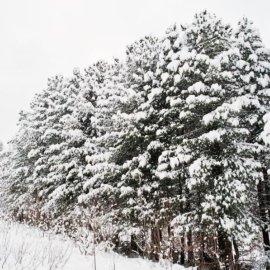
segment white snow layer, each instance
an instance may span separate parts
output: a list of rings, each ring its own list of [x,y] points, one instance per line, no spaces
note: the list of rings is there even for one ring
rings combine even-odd
[[[89,256],[83,254],[84,247],[77,244],[70,239],[62,236],[50,234],[28,226],[4,221],[0,221],[0,268],[4,270],[54,270],[58,269],[67,270],[94,270],[94,248]],[[186,269],[182,266],[178,265],[171,266],[170,262],[163,261],[159,263],[154,263],[148,260],[140,258],[128,258],[117,254],[111,251],[105,252],[103,247],[96,247],[96,270],[161,270],[165,269],[180,270]]]

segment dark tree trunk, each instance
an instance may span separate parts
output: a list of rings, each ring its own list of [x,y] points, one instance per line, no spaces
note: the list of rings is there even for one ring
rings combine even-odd
[[[205,248],[204,239],[204,235],[203,231],[200,235],[200,262],[203,263],[205,262]]]
[[[185,247],[186,249],[185,244],[185,239],[182,235],[181,240],[181,247],[180,260],[180,264],[183,265],[185,264]]]
[[[262,223],[261,227],[264,246],[265,251],[269,251],[270,249],[270,243],[269,234],[267,230],[269,228],[267,228],[269,224],[269,219],[267,215],[267,209],[269,212],[267,198],[268,180],[268,176],[266,167],[263,167],[263,171],[264,181],[260,181],[258,185],[257,186],[258,199],[259,207],[259,213]]]
[[[151,255],[151,259],[155,261],[159,261],[160,249],[160,243],[162,239],[162,233],[159,227],[157,226],[155,227],[153,227],[151,231],[151,244],[152,248]]]
[[[224,264],[224,269],[228,269],[232,268],[232,245],[227,236],[223,231],[219,231],[218,234],[218,242],[220,254],[220,259],[219,257],[220,262],[223,266]]]
[[[187,246],[188,252],[187,250],[188,256],[187,256],[188,258],[187,259],[189,267],[190,266],[194,266],[194,257],[193,246],[192,235],[192,231],[189,231],[187,234]]]
[[[268,213],[268,222],[269,220],[268,225],[270,222],[270,181],[268,178],[268,180],[265,184],[266,200],[266,205]]]
[[[238,247],[238,245],[235,239],[233,239],[233,245],[235,253],[233,264],[233,269],[236,270],[240,269],[239,259],[240,255]]]

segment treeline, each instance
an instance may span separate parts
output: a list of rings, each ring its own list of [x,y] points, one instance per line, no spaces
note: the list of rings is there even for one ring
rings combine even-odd
[[[96,241],[109,241],[119,252],[136,253],[156,260],[167,258],[184,265],[198,265],[210,263],[221,269],[225,267],[233,268],[237,264],[246,249],[263,249],[269,253],[270,195],[269,169],[270,117],[270,52],[264,46],[257,30],[249,20],[244,17],[235,29],[207,11],[196,15],[191,25],[171,26],[162,38],[148,36],[127,47],[125,62],[116,59],[111,63],[100,61],[92,65],[83,72],[76,70],[70,79],[59,75],[49,79],[46,89],[36,95],[28,110],[20,114],[19,129],[11,144],[13,150],[5,154],[1,164],[6,169],[2,176],[2,182],[5,186],[4,207],[16,219],[46,228],[60,228],[74,236],[81,225],[95,232]]]

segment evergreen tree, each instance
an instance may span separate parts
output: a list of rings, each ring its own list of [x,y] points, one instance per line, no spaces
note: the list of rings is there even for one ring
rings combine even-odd
[[[36,221],[44,215],[48,218],[53,215],[64,217],[74,208],[78,195],[82,193],[82,188],[85,178],[83,171],[86,164],[86,156],[91,154],[92,147],[86,144],[88,138],[92,136],[93,131],[91,127],[91,114],[93,114],[93,108],[92,104],[94,96],[89,93],[85,94],[85,87],[89,87],[83,80],[78,72],[72,79],[65,79],[61,76],[57,76],[49,80],[48,88],[36,96],[35,100],[31,103],[31,111],[25,114],[20,123],[20,131],[13,142],[15,149],[15,159],[14,170],[17,175],[11,176],[15,180],[11,191],[17,195],[23,202],[17,204],[20,208],[25,207],[37,216]],[[15,191],[19,188],[25,189],[21,192]],[[29,198],[24,198],[27,193]],[[23,197],[19,196],[22,192]]]
[[[1,211],[0,218],[4,218],[8,213],[9,208],[7,207],[9,202],[9,193],[10,185],[9,178],[11,171],[10,171],[12,159],[12,155],[11,151],[4,151],[0,152],[0,207]]]
[[[98,220],[98,224],[99,230],[109,225],[117,230],[116,225],[120,226],[118,218],[120,209],[118,203],[118,199],[120,192],[117,186],[120,176],[120,169],[118,165],[112,157],[118,144],[119,138],[126,132],[125,127],[127,121],[126,116],[135,101],[134,96],[134,91],[125,87],[124,66],[115,58],[114,63],[110,64],[103,62],[98,62],[92,71],[95,76],[101,79],[94,85],[94,90],[97,96],[95,113],[92,118],[96,133],[92,138],[89,138],[89,143],[93,145],[95,149],[95,154],[87,157],[87,164],[85,171],[89,176],[84,185],[84,193],[80,195],[79,202],[84,208],[88,208],[87,215],[92,216],[92,226]]]
[[[243,18],[238,24],[238,26],[235,32],[235,45],[239,50],[243,58],[238,63],[237,67],[239,71],[243,92],[257,100],[260,105],[259,113],[252,115],[248,124],[250,132],[250,137],[249,142],[259,142],[261,145],[260,151],[254,153],[255,158],[260,162],[263,178],[258,182],[257,189],[259,209],[258,215],[260,218],[262,223],[261,225],[265,251],[270,251],[270,242],[268,230],[270,219],[269,213],[270,205],[269,203],[270,199],[270,188],[268,172],[268,162],[269,150],[267,126],[267,122],[269,107],[270,68],[269,62],[270,60],[270,52],[264,46],[257,29],[254,27],[253,23],[246,18]]]
[[[196,15],[192,26],[186,29],[187,37],[187,43],[194,55],[189,61],[179,69],[179,73],[183,74],[179,84],[180,96],[185,102],[181,112],[181,123],[184,131],[180,141],[173,151],[165,151],[160,159],[162,176],[175,177],[185,179],[182,185],[181,209],[174,221],[175,226],[182,232],[193,231],[194,244],[199,243],[199,251],[200,259],[205,260],[204,255],[206,251],[213,257],[216,251],[205,239],[217,238],[220,251],[220,261],[225,263],[226,257],[232,254],[230,239],[244,240],[247,232],[254,232],[255,224],[249,219],[249,204],[254,198],[254,185],[261,176],[257,171],[259,164],[239,147],[240,143],[245,142],[249,132],[245,127],[245,120],[239,119],[243,108],[250,106],[257,107],[256,101],[240,100],[235,99],[239,90],[239,86],[235,76],[235,65],[240,56],[237,50],[231,49],[230,45],[231,29],[214,16],[204,12]]]

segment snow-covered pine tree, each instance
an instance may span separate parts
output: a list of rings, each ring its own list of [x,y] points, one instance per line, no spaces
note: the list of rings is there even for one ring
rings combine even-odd
[[[179,69],[179,73],[184,75],[180,82],[181,96],[186,102],[181,114],[181,119],[184,131],[183,140],[173,153],[164,152],[160,160],[163,171],[172,175],[180,169],[185,177],[185,183],[182,187],[184,193],[181,198],[183,212],[177,213],[174,224],[182,232],[193,231],[193,245],[199,242],[198,251],[201,261],[205,260],[206,253],[217,260],[215,253],[218,252],[220,261],[225,262],[226,257],[232,254],[230,239],[235,236],[240,238],[241,233],[245,234],[247,228],[243,229],[250,221],[246,213],[244,220],[242,212],[237,211],[240,204],[244,210],[253,194],[255,181],[251,181],[250,175],[257,180],[261,175],[255,173],[258,165],[254,160],[250,170],[247,165],[251,162],[247,157],[242,157],[238,152],[237,142],[245,141],[246,129],[240,125],[236,114],[222,123],[222,116],[228,114],[226,102],[224,106],[225,111],[219,114],[213,113],[234,95],[238,87],[234,74],[235,62],[239,57],[238,51],[231,49],[231,30],[229,26],[225,25],[213,15],[204,12],[195,16],[193,24],[186,30],[188,47],[194,54],[185,65]],[[219,250],[213,250],[213,244],[210,239],[214,239],[218,237]],[[251,192],[244,193],[240,186]],[[212,115],[216,115],[218,120],[211,119]],[[252,225],[249,230],[253,230]]]
[[[105,178],[104,173],[108,165],[108,155],[109,149],[106,147],[108,143],[107,140],[111,135],[109,122],[111,123],[114,110],[108,106],[109,102],[111,106],[113,101],[110,97],[110,93],[109,89],[105,94],[107,84],[110,78],[109,74],[110,66],[107,62],[99,61],[85,70],[85,77],[91,80],[92,88],[96,95],[95,107],[96,107],[94,114],[92,117],[93,126],[95,129],[95,135],[86,142],[94,148],[95,153],[86,157],[87,164],[83,172],[88,176],[83,187],[83,192],[79,197],[79,203],[82,207],[81,212],[91,217],[91,221],[90,227],[94,228],[93,224],[97,218],[107,214],[106,209],[110,214],[111,210],[110,206],[111,204],[111,200],[109,200],[109,194],[111,190],[108,185],[104,185],[108,177]],[[104,217],[104,224],[102,220],[100,226],[105,226],[107,219]]]
[[[10,202],[9,201],[9,197],[10,181],[9,183],[11,173],[10,169],[12,166],[12,152],[9,150],[4,150],[0,152],[0,206],[1,212],[0,217],[3,218],[7,215],[10,208],[8,207]]]
[[[20,112],[20,116],[18,124],[18,131],[15,136],[10,142],[13,150],[10,157],[10,167],[9,184],[7,206],[11,215],[17,218],[21,221],[28,216],[27,210],[31,207],[32,200],[31,199],[31,187],[33,183],[32,175],[35,168],[35,163],[37,159],[29,155],[30,151],[37,149],[42,133],[39,133],[37,125],[40,115],[35,114],[35,112],[31,110],[27,112]],[[34,104],[39,103],[39,95],[36,96],[30,107],[32,108]]]
[[[122,221],[125,220],[127,227],[131,227],[131,231],[137,231],[137,242],[140,232],[145,239],[141,239],[142,247],[152,256],[158,258],[161,251],[161,242],[169,239],[171,214],[173,211],[173,207],[168,207],[169,201],[167,198],[170,192],[175,188],[174,184],[169,185],[165,178],[158,182],[159,177],[156,172],[158,165],[158,159],[164,147],[172,144],[172,140],[176,145],[175,139],[177,134],[181,133],[181,126],[179,126],[179,118],[181,103],[178,99],[179,92],[175,86],[178,82],[178,67],[186,54],[179,56],[179,51],[184,41],[184,36],[182,36],[175,25],[168,30],[164,39],[157,44],[153,43],[152,48],[148,46],[149,39],[132,44],[132,51],[137,53],[131,57],[130,52],[128,55],[128,69],[127,73],[132,73],[127,77],[136,78],[130,82],[130,86],[139,96],[140,105],[130,113],[131,120],[128,132],[123,135],[114,157],[122,157],[122,161],[118,159],[123,169],[121,182],[117,184],[121,190],[121,202],[120,206],[125,209],[122,212]],[[137,71],[145,70],[144,75],[143,73],[133,75],[133,71],[130,66]],[[149,242],[146,238],[150,228]],[[172,200],[174,195],[170,194]],[[147,61],[151,61],[146,66]],[[174,206],[177,206],[176,200]]]
[[[85,169],[85,173],[90,175],[84,185],[84,192],[79,199],[80,204],[86,209],[86,213],[92,217],[91,226],[95,226],[98,233],[103,233],[102,238],[112,237],[115,234],[111,232],[117,230],[120,225],[119,214],[121,210],[119,206],[119,196],[120,192],[117,185],[121,176],[119,167],[112,156],[116,148],[122,133],[125,133],[127,119],[126,115],[133,106],[137,99],[134,99],[134,90],[125,87],[125,69],[123,65],[119,60],[115,59],[112,64],[101,62],[96,63],[91,70],[97,77],[102,78],[95,85],[94,90],[97,96],[95,113],[92,119],[96,132],[95,136],[89,139],[89,143],[95,146],[95,154],[87,157],[88,164]],[[109,226],[111,235],[105,235]]]
[[[93,175],[86,184],[84,188],[89,189],[88,194],[81,196],[81,202],[97,202],[97,208],[100,214],[104,215],[104,220],[118,224],[120,232],[131,228],[134,233],[133,229],[143,225],[143,221],[138,219],[138,214],[134,214],[135,208],[139,209],[144,202],[140,203],[140,206],[136,207],[137,193],[136,187],[139,185],[133,179],[127,183],[125,177],[132,169],[128,162],[137,163],[138,155],[144,153],[146,144],[152,141],[149,136],[150,130],[145,131],[147,122],[143,117],[147,108],[149,89],[152,89],[154,81],[154,72],[157,64],[158,50],[160,45],[157,38],[150,37],[146,37],[127,47],[127,59],[124,67],[119,63],[112,65],[108,70],[107,79],[101,84],[97,88],[98,93],[97,108],[95,119],[98,132],[96,140],[100,153],[96,156],[89,159],[88,169]],[[137,178],[133,172],[132,171],[133,178]]]
[[[78,124],[74,120],[72,130],[68,122],[74,110],[74,105],[78,92],[76,86],[62,76],[55,76],[49,80],[48,86],[40,95],[40,103],[38,103],[32,108],[38,117],[36,125],[41,135],[40,142],[37,147],[31,150],[28,155],[33,158],[37,157],[34,168],[33,177],[33,194],[35,203],[39,204],[40,211],[46,215],[46,219],[50,218],[48,212],[56,218],[63,211],[70,207],[72,203],[73,191],[68,192],[68,176],[73,177],[70,175],[76,165],[68,157],[69,140],[74,136],[74,143],[80,143],[80,134],[76,133]],[[75,153],[75,155],[70,158],[75,160],[77,158]]]
[[[254,27],[253,23],[246,18],[243,18],[238,24],[235,34],[235,45],[239,50],[241,54],[241,61],[239,61],[237,67],[238,69],[243,92],[251,98],[256,99],[260,106],[254,113],[250,112],[250,120],[247,126],[249,126],[250,134],[249,143],[253,143],[258,142],[262,145],[261,148],[254,152],[254,156],[261,164],[261,170],[264,178],[258,182],[257,189],[258,198],[257,202],[259,207],[255,205],[254,209],[260,209],[257,214],[260,218],[262,223],[261,226],[264,245],[266,252],[270,250],[269,228],[270,220],[269,212],[270,206],[270,185],[268,172],[269,166],[269,134],[267,131],[267,119],[269,114],[270,104],[270,51],[265,48],[260,37],[258,30]]]
[[[49,80],[47,89],[36,95],[36,96],[30,107],[30,111],[24,114],[19,123],[19,132],[13,141],[15,157],[14,171],[16,175],[10,176],[14,179],[11,191],[20,199],[16,205],[24,210],[24,216],[27,212],[28,219],[31,214],[34,222],[42,222],[46,219],[47,224],[52,217],[56,223],[57,217],[61,216],[61,222],[65,222],[64,220],[73,209],[77,201],[77,197],[82,193],[82,188],[85,178],[83,171],[86,164],[86,156],[91,154],[92,148],[86,144],[87,139],[93,136],[93,129],[91,126],[91,118],[94,108],[92,104],[95,98],[90,89],[87,93],[85,88],[89,88],[88,84],[78,72],[70,79],[66,79],[61,76],[55,76]],[[25,189],[19,193],[18,187]]]

